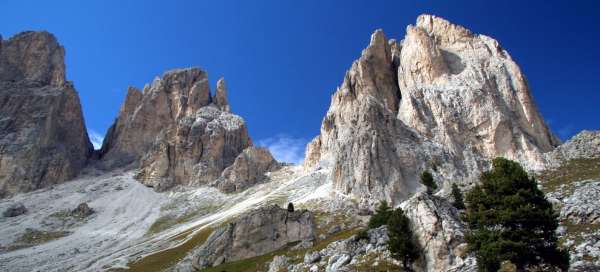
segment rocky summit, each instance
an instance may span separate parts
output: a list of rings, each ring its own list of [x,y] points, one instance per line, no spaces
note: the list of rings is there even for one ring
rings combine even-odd
[[[197,68],[171,70],[144,87],[143,91],[130,87],[117,119],[108,132],[101,150],[101,159],[105,167],[111,168],[133,164],[139,166],[140,171],[137,177],[144,184],[162,191],[177,185],[205,185],[219,179],[218,186],[228,192],[238,190],[256,182],[275,163],[268,150],[262,149],[254,149],[244,121],[241,117],[231,113],[224,79],[218,81],[216,94],[211,96],[207,73]],[[249,164],[253,166],[260,164],[262,166],[248,168]],[[242,180],[235,173],[247,178]],[[221,173],[228,168],[220,180]]]
[[[484,261],[472,247],[477,225],[473,218],[473,198],[522,198],[506,193],[514,185],[485,195],[477,184],[504,183],[505,173],[490,172],[492,158],[505,157],[521,164],[496,158],[493,168],[519,170],[517,178],[547,216],[543,232],[570,254],[570,271],[600,271],[600,131],[584,131],[562,144],[549,129],[537,108],[525,76],[507,51],[494,39],[432,15],[421,15],[401,39],[391,39],[377,29],[358,59],[351,64],[333,95],[317,136],[307,146],[302,166],[277,162],[267,147],[253,145],[245,120],[234,113],[228,98],[239,90],[228,91],[224,78],[218,80],[212,93],[207,72],[199,68],[170,69],[142,88],[130,87],[100,150],[94,151],[88,138],[78,95],[65,75],[64,50],[53,35],[46,32],[23,32],[0,42],[0,249],[0,271],[313,271],[479,271]],[[516,207],[538,215],[529,203]],[[433,182],[421,182],[424,171],[430,172]],[[491,224],[492,234],[500,228],[497,222]],[[481,214],[494,211],[478,205]],[[504,262],[504,272],[516,264]],[[460,193],[476,192],[464,197]]]
[[[538,111],[524,76],[509,54],[492,38],[474,33],[463,27],[431,15],[418,16],[416,24],[407,27],[404,39],[400,41],[388,39],[380,29],[372,34],[370,43],[347,72],[341,85],[332,97],[331,105],[321,125],[321,133],[307,146],[305,168],[310,171],[316,167],[330,167],[334,188],[364,202],[383,199],[399,204],[420,189],[417,177],[422,171],[431,170],[443,187],[449,189],[451,182],[472,183],[481,171],[487,169],[489,159],[500,156],[516,160],[533,169],[541,169],[544,165],[544,152],[550,151],[560,143],[550,131]]]
[[[83,119],[79,98],[72,83],[65,79],[64,50],[53,35],[47,32],[23,32],[7,40],[0,39],[0,198],[49,186],[74,178],[86,164],[93,151]]]

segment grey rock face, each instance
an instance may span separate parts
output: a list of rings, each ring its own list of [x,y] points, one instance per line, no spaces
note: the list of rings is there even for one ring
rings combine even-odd
[[[346,74],[343,82],[333,96],[331,105],[321,125],[321,133],[307,147],[304,167],[309,170],[319,167],[330,167],[335,190],[363,201],[384,200],[397,204],[419,191],[418,176],[424,170],[431,170],[445,189],[449,189],[451,181],[469,184],[475,181],[481,171],[487,169],[489,159],[499,156],[517,160],[532,169],[542,168],[545,161],[542,153],[550,151],[558,144],[558,140],[548,129],[536,107],[526,82],[518,67],[496,41],[486,36],[474,34],[464,28],[434,16],[421,15],[414,26],[409,26],[404,41],[388,40],[380,29],[373,34],[369,45]]]
[[[389,240],[386,227],[384,226],[378,228],[367,230],[367,239],[360,239],[355,235],[346,239],[332,242],[325,248],[319,251],[306,253],[303,263],[288,266],[288,271],[292,272],[301,271],[356,271],[353,265],[363,264],[374,265],[371,261],[384,261],[398,265],[400,264],[396,260],[392,259],[391,254],[387,248],[387,244]]]
[[[600,158],[600,131],[588,131],[584,130],[579,133],[552,151],[545,154],[547,161],[547,166],[550,168],[554,168],[567,161],[575,159],[589,159]]]
[[[309,240],[314,240],[315,231],[314,218],[311,212],[305,210],[290,212],[277,206],[269,206],[271,207],[262,208],[255,210],[231,223],[227,226],[216,230],[212,233],[204,244],[194,252],[193,266],[197,269],[201,269],[218,265],[222,263],[244,259],[265,254],[286,246],[288,243]]]
[[[26,207],[21,203],[15,203],[10,206],[3,212],[3,216],[6,217],[15,217],[26,213],[27,211]]]
[[[402,208],[407,216],[410,220],[412,229],[422,250],[423,258],[420,259],[423,271],[477,271],[476,262],[475,257],[467,253],[467,245],[465,239],[467,228],[459,218],[457,211],[447,200],[423,193],[419,193],[402,204]]]
[[[206,72],[196,68],[169,71],[144,88],[143,92],[131,87],[117,119],[108,133],[101,152],[101,158],[106,167],[116,167],[134,163],[139,164],[140,171],[137,177],[141,182],[158,190],[164,190],[176,185],[199,185],[212,183],[220,177],[225,169],[239,160],[237,164],[225,173],[223,187],[228,192],[239,190],[257,182],[268,167],[267,159],[272,158],[267,150],[244,150],[252,145],[244,120],[240,117],[231,113],[227,101],[224,79],[219,79],[216,96],[211,98]],[[254,167],[249,169],[242,173],[243,167]],[[262,158],[266,161],[254,161]]]
[[[65,81],[64,50],[57,42],[54,36],[46,32],[24,32],[8,40],[0,40],[0,198],[12,195],[19,192],[25,192],[63,182],[74,177],[85,165],[94,149],[88,139],[83,119],[79,98],[71,82]]]
[[[265,178],[263,173],[275,170],[279,165],[273,158],[268,149],[257,147],[248,147],[236,158],[233,164],[225,169],[222,173],[221,178],[217,180],[217,187],[223,192],[228,193],[241,191],[261,181]]]

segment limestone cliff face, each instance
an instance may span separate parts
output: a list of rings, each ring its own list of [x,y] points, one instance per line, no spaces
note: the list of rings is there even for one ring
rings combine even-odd
[[[65,181],[74,177],[85,165],[93,150],[89,141],[82,114],[79,98],[71,82],[65,81],[64,49],[59,45],[54,36],[46,32],[23,32],[7,40],[0,39],[0,197],[10,196],[16,193],[29,191]]]
[[[103,144],[101,158],[106,167],[116,167],[134,163],[141,168],[137,177],[141,182],[162,191],[175,185],[199,185],[211,183],[218,179],[225,168],[232,165],[245,149],[252,146],[244,120],[240,117],[230,112],[230,107],[227,101],[224,79],[218,81],[216,94],[213,98],[210,93],[207,74],[200,69],[192,68],[169,71],[141,91],[130,88],[115,124],[111,127]],[[231,181],[237,184],[248,182],[253,184],[256,180]],[[255,170],[266,170],[265,167]]]
[[[346,74],[343,82],[333,96],[330,108],[323,121],[320,134],[307,147],[305,169],[312,169],[317,166],[330,167],[334,189],[362,200],[377,201],[385,199],[397,204],[419,190],[418,174],[425,170],[432,171],[446,189],[450,181],[468,183],[473,181],[481,170],[486,168],[488,159],[501,156],[520,161],[533,170],[543,167],[544,159],[542,153],[552,150],[559,142],[545,124],[534,103],[526,82],[517,65],[495,40],[482,35],[477,35],[464,28],[434,16],[421,15],[414,26],[408,26],[406,36],[401,42],[387,39],[380,29],[374,33],[368,46]]]
[[[204,244],[193,251],[193,265],[197,271],[224,263],[263,255],[281,248],[293,242],[306,241],[313,241],[315,237],[315,223],[313,214],[306,210],[290,212],[277,206],[270,206],[255,210],[227,225],[216,230],[209,236]]]
[[[422,255],[418,262],[423,271],[477,271],[475,256],[468,253],[465,236],[468,231],[467,226],[462,222],[456,209],[445,199],[423,193],[419,193],[414,196],[402,204],[402,208],[409,219],[411,223],[411,228],[415,234],[415,237],[422,250]]]

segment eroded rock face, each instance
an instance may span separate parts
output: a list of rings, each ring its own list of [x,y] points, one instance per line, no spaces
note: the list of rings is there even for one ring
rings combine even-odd
[[[550,152],[545,154],[548,168],[555,168],[566,162],[576,159],[593,159],[600,158],[600,131],[590,131],[584,130],[573,137]]]
[[[457,210],[445,199],[429,195],[426,193],[419,193],[401,205],[407,217],[410,219],[412,229],[422,250],[422,257],[420,261],[423,271],[477,271],[475,256],[467,253],[467,244],[465,238],[467,232],[467,228],[459,218]]]
[[[229,193],[242,191],[251,186],[261,181],[265,178],[264,173],[275,170],[279,165],[272,156],[268,149],[257,147],[248,147],[236,158],[233,164],[224,170],[221,176],[217,181],[217,186],[222,192]]]
[[[144,88],[143,92],[130,87],[125,102],[121,108],[118,119],[110,129],[102,148],[102,160],[107,167],[117,167],[133,163],[139,165],[140,171],[137,177],[141,182],[162,191],[175,185],[199,185],[212,183],[219,178],[224,170],[239,159],[241,161],[227,172],[224,179],[238,185],[242,184],[251,185],[258,181],[264,172],[259,171],[270,168],[261,161],[256,163],[253,159],[264,159],[268,151],[259,152],[252,150],[242,153],[247,148],[252,145],[244,120],[240,117],[230,112],[230,107],[227,101],[224,79],[218,81],[216,95],[211,97],[207,74],[199,68],[171,70]],[[258,167],[242,173],[240,168],[249,166]],[[232,186],[225,186],[228,192],[239,190]],[[248,179],[241,182],[242,175]]]
[[[526,82],[518,67],[496,41],[486,36],[473,34],[469,30],[434,16],[421,15],[414,26],[409,26],[404,41],[388,40],[380,29],[373,34],[369,45],[347,73],[342,84],[332,97],[331,105],[323,121],[320,134],[307,147],[305,168],[309,170],[318,166],[331,168],[331,178],[336,190],[359,199],[364,202],[385,200],[398,204],[421,189],[417,176],[424,170],[430,170],[447,190],[451,181],[469,184],[475,181],[481,171],[487,169],[489,159],[500,156],[520,161],[531,169],[542,168],[545,161],[542,153],[552,150],[559,142],[549,130],[535,106]]]
[[[25,192],[63,182],[72,178],[84,167],[93,150],[84,123],[79,98],[71,82],[65,81],[64,50],[58,43],[53,35],[47,32],[25,32],[16,35],[8,40],[1,40],[0,45],[0,198],[12,195],[19,192]]]
[[[315,232],[314,217],[309,211],[303,210],[290,212],[277,206],[271,206],[255,210],[229,224],[214,231],[203,245],[194,252],[195,256],[193,260],[193,266],[199,270],[224,263],[262,255],[276,250],[285,246],[290,243],[315,239]]]

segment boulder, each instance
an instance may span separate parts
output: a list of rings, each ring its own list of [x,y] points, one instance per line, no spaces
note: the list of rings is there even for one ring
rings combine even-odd
[[[263,255],[286,246],[291,243],[315,239],[315,227],[314,218],[311,212],[304,210],[290,212],[275,205],[268,207],[260,208],[251,212],[221,228],[214,231],[208,238],[204,244],[194,251],[193,266],[199,270],[224,263]]]
[[[412,230],[415,235],[422,252],[422,257],[419,261],[423,271],[477,271],[476,262],[475,257],[466,252],[467,244],[465,238],[468,229],[466,225],[460,220],[458,212],[447,199],[442,198],[430,195],[426,193],[419,193],[414,196],[402,204],[401,206],[411,223]]]
[[[15,217],[26,213],[27,211],[26,207],[21,203],[15,203],[11,205],[3,212],[3,216],[6,217]]]

